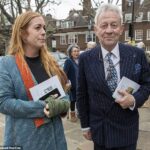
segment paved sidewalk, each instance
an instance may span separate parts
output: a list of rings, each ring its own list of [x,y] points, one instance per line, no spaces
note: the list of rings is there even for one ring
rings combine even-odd
[[[79,120],[78,123],[72,123],[69,121],[65,119],[63,121],[68,145],[68,150],[93,150],[93,143],[88,141],[83,138],[79,123]],[[139,136],[137,147],[137,150],[150,150],[150,108],[146,107],[143,107],[139,109],[140,119]]]
[[[64,120],[63,118],[63,122],[66,136],[68,145],[68,150],[93,150],[93,146],[92,142],[90,142],[84,139],[82,135],[81,128],[80,130],[80,125],[79,121],[76,123],[72,123],[65,118]],[[137,149],[140,150],[150,150],[150,108],[143,107],[139,109],[140,115],[140,119],[139,136]],[[4,129],[4,117],[1,113],[0,115],[0,145],[2,145]]]

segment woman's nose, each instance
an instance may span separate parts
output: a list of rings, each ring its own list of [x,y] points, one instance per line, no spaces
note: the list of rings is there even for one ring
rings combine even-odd
[[[46,33],[45,29],[43,28],[42,27],[41,33],[44,34]]]

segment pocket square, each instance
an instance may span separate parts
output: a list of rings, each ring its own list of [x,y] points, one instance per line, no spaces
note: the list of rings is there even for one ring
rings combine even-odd
[[[134,70],[134,74],[137,74],[141,72],[141,65],[139,64],[135,64]]]

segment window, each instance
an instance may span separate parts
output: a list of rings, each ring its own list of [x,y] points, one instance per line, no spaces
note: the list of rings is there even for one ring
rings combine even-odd
[[[60,45],[66,45],[66,35],[61,35],[60,38]]]
[[[150,46],[148,44],[146,47],[146,51],[150,51]]]
[[[64,21],[62,22],[61,23],[61,28],[66,28],[67,26],[66,22]]]
[[[143,30],[135,30],[135,40],[143,40]]]
[[[150,12],[147,12],[147,20],[150,21]]]
[[[147,40],[150,40],[150,29],[147,29]]]
[[[139,12],[138,16],[136,18],[136,22],[142,22],[143,18],[143,12]]]
[[[60,21],[56,21],[56,26],[59,27],[60,25]]]
[[[72,21],[68,21],[68,28],[70,28],[74,27],[74,22]]]
[[[131,13],[127,13],[126,15],[125,13],[125,22],[131,22],[132,18],[132,14]]]
[[[125,41],[130,41],[129,32],[130,31],[125,31]]]
[[[68,37],[68,44],[71,44],[78,43],[78,36],[75,34],[69,34]]]
[[[62,22],[61,23],[61,28],[70,28],[74,27],[74,22],[72,21],[64,21]]]
[[[95,33],[92,33],[92,31],[89,36],[89,33],[86,33],[86,37],[85,38],[86,38],[85,41],[86,43],[89,41],[89,38],[90,38],[91,41],[96,42],[96,36]],[[90,36],[90,37],[89,37]]]

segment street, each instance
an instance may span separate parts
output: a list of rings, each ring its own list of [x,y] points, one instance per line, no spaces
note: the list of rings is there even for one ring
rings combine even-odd
[[[92,142],[90,142],[84,139],[82,135],[82,133],[80,127],[79,121],[76,123],[72,123],[68,120],[65,118],[64,117],[63,121],[66,137],[68,145],[68,150],[93,150],[93,146]],[[137,150],[150,150],[150,138],[149,140],[150,134],[150,108],[148,107],[143,107],[139,109],[140,117],[140,118],[139,137],[138,142]],[[2,146],[3,140],[4,126],[4,117],[1,113],[0,116],[0,146]]]

